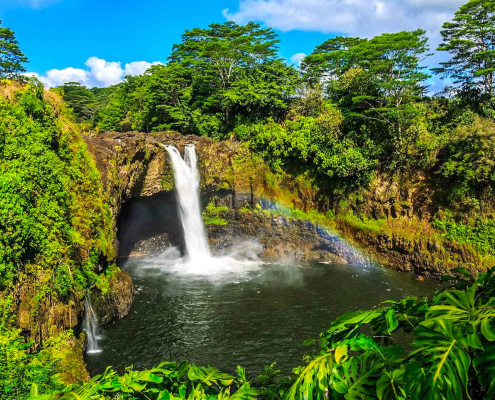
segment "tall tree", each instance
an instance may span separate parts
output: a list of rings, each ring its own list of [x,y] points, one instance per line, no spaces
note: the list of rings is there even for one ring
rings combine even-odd
[[[440,63],[442,67],[435,69],[435,72],[454,79],[454,83],[460,85],[463,90],[477,90],[489,96],[493,96],[495,64],[495,2],[488,0],[472,0],[462,6],[456,13],[452,21],[444,23],[441,33],[444,42],[438,47],[438,51],[448,51],[452,57],[449,61]]]
[[[262,96],[264,87],[257,81],[267,75],[262,72],[258,74],[251,74],[254,70],[265,71],[270,71],[269,63],[277,68],[277,74],[283,71],[277,64],[277,53],[279,40],[272,29],[262,29],[258,24],[251,22],[246,25],[238,25],[233,22],[227,22],[223,24],[212,24],[206,29],[196,28],[185,33],[182,38],[182,43],[175,46],[169,60],[193,70],[193,97],[196,104],[201,104],[202,112],[221,114],[224,124],[228,127],[231,122],[231,113],[233,105],[245,102],[252,104],[252,99],[258,96]],[[246,90],[245,84],[257,76],[258,80]],[[243,99],[245,93],[255,94],[250,98]],[[291,75],[293,71],[284,70]],[[274,90],[282,90],[274,86]],[[275,83],[281,80],[273,79]],[[243,84],[238,82],[242,80]]]
[[[19,78],[21,73],[26,71],[22,64],[28,62],[28,59],[24,55],[20,49],[14,33],[11,29],[1,26],[3,20],[0,20],[0,78]]]
[[[410,128],[420,112],[415,103],[424,94],[426,89],[423,83],[429,76],[425,71],[422,62],[428,54],[428,45],[424,30],[416,30],[379,35],[368,40],[356,38],[343,38],[339,37],[329,40],[317,47],[313,53],[304,60],[303,65],[306,80],[311,84],[318,83],[324,85],[326,93],[334,103],[338,105],[347,118],[346,127],[350,130],[359,131],[366,119],[366,132],[373,131],[373,139],[383,143],[387,154],[394,154],[397,160],[406,161],[408,145],[414,141],[414,130]],[[365,135],[356,135],[361,138]]]
[[[413,31],[406,31],[382,34],[360,44],[352,49],[353,56],[358,66],[364,70],[370,78],[374,78],[387,107],[399,108],[407,102],[415,99],[424,94],[426,88],[422,83],[430,76],[423,71],[426,67],[421,64],[427,55],[429,48],[427,43],[426,32],[421,29]]]
[[[328,40],[316,47],[312,53],[303,59],[301,66],[301,70],[306,80],[313,85],[323,82],[327,80],[336,79],[348,70],[357,66],[351,49],[361,43],[367,41],[365,39],[350,37],[335,37]]]

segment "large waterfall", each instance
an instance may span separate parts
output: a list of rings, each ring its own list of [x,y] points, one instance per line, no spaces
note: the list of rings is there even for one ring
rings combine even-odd
[[[262,250],[262,246],[255,242],[244,242],[223,250],[221,254],[212,257],[202,217],[200,203],[200,178],[198,170],[196,153],[194,145],[185,145],[184,160],[175,146],[163,146],[167,151],[171,161],[179,206],[181,223],[183,228],[186,254],[182,259],[177,248],[168,249],[150,262],[151,266],[163,268],[177,272],[181,274],[207,276],[213,277],[223,275],[227,273],[244,273],[260,265],[258,255]]]
[[[182,159],[180,154],[176,147],[167,145],[166,149],[170,157],[174,174],[174,178],[179,202],[182,227],[183,227],[185,243],[188,261],[194,262],[200,260],[204,261],[211,258],[208,242],[203,223],[201,212],[199,192],[199,186],[200,182],[197,167],[197,158],[194,145],[186,145],[184,159]]]

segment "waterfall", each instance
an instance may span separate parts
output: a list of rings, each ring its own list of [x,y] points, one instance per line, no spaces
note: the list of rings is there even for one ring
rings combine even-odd
[[[194,145],[186,145],[185,150],[184,159],[182,159],[180,154],[176,147],[172,146],[166,146],[172,165],[174,176],[175,185],[179,202],[181,221],[184,233],[187,260],[193,263],[196,261],[211,259],[211,255],[207,237],[204,227],[201,212],[199,190],[200,181],[197,166],[197,157]]]
[[[208,239],[202,217],[200,203],[200,178],[197,163],[196,149],[194,145],[186,145],[183,159],[175,146],[160,144],[166,150],[169,156],[173,170],[176,193],[179,205],[180,217],[184,235],[185,247],[185,256],[180,258],[180,253],[177,248],[168,249],[159,256],[140,266],[141,274],[150,269],[171,271],[182,275],[208,277],[214,279],[227,274],[246,274],[250,271],[258,268],[261,264],[257,255],[261,253],[263,249],[261,245],[254,241],[241,243],[224,250],[215,256],[211,255]]]
[[[86,295],[85,300],[85,316],[83,322],[83,328],[86,333],[87,339],[87,353],[98,353],[102,351],[98,346],[98,338],[99,340],[98,331],[98,323],[97,318],[91,303],[89,295]]]

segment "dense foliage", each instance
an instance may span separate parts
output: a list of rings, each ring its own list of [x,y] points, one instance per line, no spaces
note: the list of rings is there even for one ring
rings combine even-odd
[[[72,82],[47,92],[37,82],[29,85],[1,81],[0,91],[0,398],[22,397],[32,385],[32,396],[54,390],[59,397],[88,398],[252,398],[260,395],[270,400],[285,396],[285,400],[336,398],[357,399],[436,399],[489,398],[495,397],[493,269],[473,281],[459,281],[455,290],[443,292],[432,299],[407,298],[371,311],[360,311],[340,317],[320,339],[321,353],[297,371],[290,389],[278,382],[272,365],[254,390],[240,368],[236,377],[188,364],[166,363],[150,371],[128,371],[123,377],[110,370],[88,384],[59,391],[59,359],[53,356],[65,342],[74,339],[70,334],[54,335],[52,342],[29,342],[16,317],[21,282],[34,326],[55,303],[79,302],[89,288],[105,289],[111,268],[101,273],[114,258],[108,210],[102,199],[98,174],[79,132],[94,134],[104,131],[176,131],[241,142],[231,170],[273,192],[279,177],[295,177],[294,191],[304,192],[327,216],[310,211],[303,216],[316,221],[336,218],[369,234],[380,235],[389,222],[382,216],[357,215],[349,204],[364,202],[359,191],[385,176],[392,181],[427,181],[429,193],[424,193],[429,228],[435,232],[425,239],[443,238],[475,249],[480,256],[495,256],[495,100],[493,96],[495,5],[489,0],[470,0],[442,27],[443,42],[437,50],[448,52],[452,57],[433,72],[453,80],[454,86],[438,96],[429,96],[426,84],[430,74],[423,63],[430,50],[423,30],[389,33],[370,38],[334,37],[323,43],[304,59],[299,69],[278,58],[278,39],[274,31],[254,23],[244,25],[228,22],[186,32],[165,65],[154,65],[141,76],[128,76],[121,84],[107,88],[88,88]],[[0,27],[0,78],[19,78],[27,61],[10,29]],[[204,210],[206,224],[225,225],[224,208],[211,204]],[[412,351],[392,345],[397,331],[413,335]],[[260,175],[254,164],[264,165]]]
[[[272,364],[253,386],[246,380],[245,371],[239,366],[235,376],[222,373],[211,367],[205,368],[183,363],[163,363],[156,368],[146,371],[133,371],[130,367],[124,376],[120,376],[110,369],[94,378],[90,383],[42,396],[38,396],[38,388],[34,385],[31,399],[69,398],[174,399],[221,399],[230,398],[250,400],[260,395],[264,398],[281,398],[285,400],[334,399],[360,400],[365,399],[395,400],[404,399],[446,399],[453,400],[491,398],[495,397],[495,268],[473,280],[466,271],[458,270],[459,278],[445,278],[451,285],[450,290],[442,290],[431,299],[407,297],[400,301],[386,301],[378,308],[367,311],[356,311],[343,315],[332,323],[330,329],[320,335],[320,353],[308,358],[307,364],[294,369],[295,375],[291,380],[278,381]],[[398,334],[410,338],[412,343],[395,342]],[[305,344],[311,344],[315,340],[308,340]]]
[[[33,352],[36,343],[26,342],[23,332],[17,329],[19,323],[15,314],[19,305],[19,292],[22,291],[23,299],[29,305],[27,318],[34,325],[43,323],[53,306],[82,298],[88,288],[96,286],[105,289],[106,275],[98,276],[97,271],[105,266],[106,258],[113,259],[112,233],[108,219],[109,212],[102,200],[98,173],[77,128],[66,115],[63,104],[58,97],[39,86],[2,82],[0,86],[0,370],[0,398],[10,398],[27,387],[30,382],[51,385],[53,372],[56,368],[56,361],[50,348],[57,347],[71,338],[54,334],[52,340],[44,340],[42,353]],[[39,342],[41,333],[36,330],[30,334]]]
[[[125,82],[113,88],[101,89],[87,89],[71,82],[62,86],[64,98],[82,120],[89,121],[91,126],[101,130],[129,130],[152,131],[173,129],[183,133],[192,133],[221,139],[226,137],[231,129],[240,123],[264,121],[267,117],[284,118],[299,81],[299,77],[295,69],[287,65],[276,56],[278,39],[272,29],[263,29],[253,22],[241,27],[231,21],[223,24],[213,24],[207,29],[194,29],[185,33],[180,44],[175,45],[167,65],[154,65],[142,76],[127,76]]]
[[[12,93],[12,98],[0,97],[0,291],[11,287],[19,276],[24,274],[36,276],[39,280],[39,296],[55,294],[64,296],[83,291],[88,285],[88,280],[95,280],[93,271],[98,261],[99,254],[111,251],[111,244],[107,242],[106,221],[108,214],[100,197],[99,176],[82,140],[73,126],[56,118],[57,111],[49,101],[45,101],[45,93],[42,87],[30,85]],[[41,269],[43,276],[39,275]]]

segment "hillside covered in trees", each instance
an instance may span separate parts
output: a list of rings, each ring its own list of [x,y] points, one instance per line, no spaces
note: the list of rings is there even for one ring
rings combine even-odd
[[[366,221],[375,220],[385,227],[383,212],[360,212],[355,200],[366,197],[369,189],[384,180],[399,187],[393,213],[410,212],[432,225],[436,232],[470,247],[484,256],[492,256],[495,240],[492,216],[495,184],[493,75],[494,67],[492,31],[495,18],[491,3],[484,1],[470,1],[457,12],[453,21],[445,24],[442,31],[444,41],[438,49],[430,49],[424,30],[383,34],[372,38],[335,37],[324,42],[302,61],[300,68],[288,65],[276,55],[278,40],[274,30],[251,23],[243,27],[231,22],[186,31],[179,44],[175,45],[166,65],[153,65],[143,76],[128,76],[123,83],[112,87],[88,89],[77,83],[68,83],[57,89],[73,112],[74,117],[88,134],[96,135],[102,131],[152,131],[175,130],[182,133],[243,142],[253,151],[261,155],[274,171],[281,170],[304,177],[305,185],[317,190],[310,206],[324,212],[353,214],[354,226],[368,225],[372,231],[377,225]],[[425,67],[425,60],[435,51],[448,53],[451,59],[433,70]],[[429,93],[428,80],[433,74],[454,83],[435,95]],[[416,205],[406,191],[418,184],[425,197]],[[407,234],[408,227],[389,227],[394,233]]]
[[[121,84],[103,88],[89,88],[73,81],[49,90],[24,74],[26,59],[10,29],[0,27],[0,313],[0,398],[36,398],[248,399],[252,398],[298,400],[316,398],[377,399],[490,399],[495,396],[493,275],[495,263],[495,3],[485,0],[469,0],[441,30],[443,41],[437,49],[431,49],[424,29],[383,34],[371,38],[333,37],[320,44],[296,67],[279,58],[277,32],[253,22],[242,26],[230,21],[186,31],[164,65],[154,65],[141,76],[127,76]],[[341,232],[390,265],[428,275],[457,274],[454,289],[427,299],[411,298],[370,311],[348,314],[329,324],[330,330],[321,335],[320,352],[290,378],[281,379],[272,366],[251,385],[241,367],[236,377],[188,364],[166,363],[151,371],[129,371],[122,377],[110,371],[81,387],[78,381],[89,379],[82,358],[84,337],[76,335],[85,295],[90,291],[106,293],[120,272],[116,266],[112,217],[95,164],[84,140],[108,131],[148,133],[170,131],[201,136],[238,145],[272,172],[263,176],[265,186],[271,186],[270,176],[292,181],[296,195],[287,198],[273,190],[273,198],[297,214]],[[427,85],[432,75],[452,82],[441,93],[431,94]],[[400,329],[415,343],[398,350],[391,342]],[[432,52],[445,53],[447,60],[431,70],[425,62]],[[464,261],[465,270],[454,268]]]

